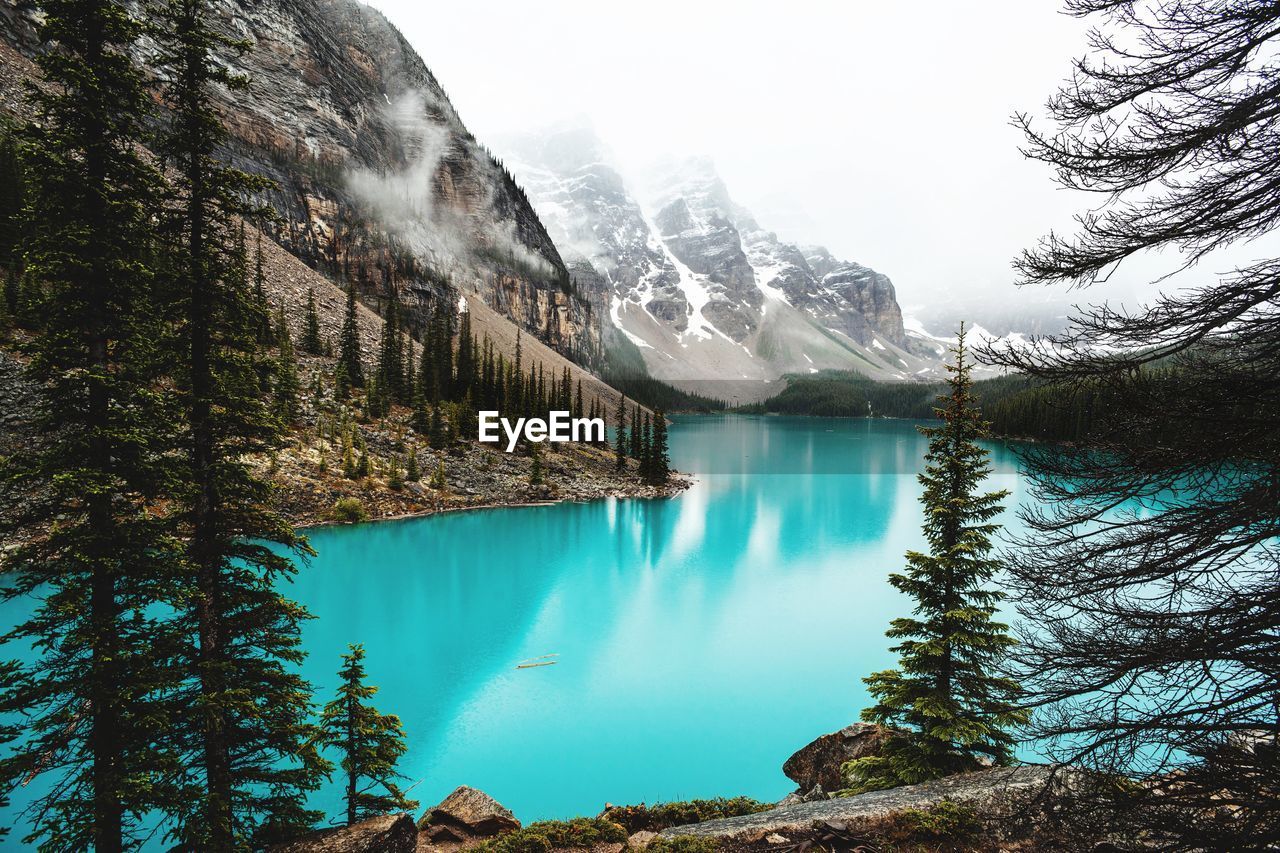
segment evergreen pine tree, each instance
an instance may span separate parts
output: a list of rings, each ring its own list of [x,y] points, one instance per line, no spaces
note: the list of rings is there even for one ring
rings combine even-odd
[[[385,384],[376,377],[369,383],[366,398],[366,413],[369,418],[376,420],[386,417],[390,409],[390,398]]]
[[[413,430],[420,436],[429,436],[431,420],[431,406],[425,398],[420,395],[415,395],[415,401],[410,423]]]
[[[255,256],[254,283],[252,303],[258,345],[264,347],[275,346],[274,329],[271,320],[268,298],[266,293],[265,258],[262,246],[260,233],[256,245]]]
[[[189,752],[189,777],[195,796],[171,814],[177,824],[172,834],[184,846],[221,851],[256,846],[306,830],[319,816],[305,807],[307,794],[318,786],[326,767],[312,747],[310,688],[296,672],[304,610],[278,593],[277,582],[296,572],[291,556],[310,552],[304,539],[270,507],[270,487],[244,462],[248,455],[274,451],[283,439],[278,422],[261,399],[256,379],[263,352],[256,338],[252,294],[236,222],[261,213],[243,201],[265,188],[265,182],[222,164],[216,156],[227,136],[212,100],[216,89],[244,90],[247,82],[213,59],[216,51],[241,49],[212,28],[208,0],[171,0],[157,9],[165,97],[173,117],[158,150],[176,176],[162,222],[173,269],[173,315],[178,318],[176,383],[184,422],[179,437],[187,455],[177,515],[183,526],[192,588],[182,622],[191,638],[192,701],[168,735]],[[291,394],[296,407],[296,371]],[[288,341],[281,321],[281,346]]]
[[[0,761],[0,792],[40,778],[26,843],[46,849],[114,853],[137,846],[148,833],[138,816],[177,802],[171,783],[181,762],[164,737],[175,709],[162,698],[176,694],[181,670],[168,665],[176,636],[151,605],[181,601],[180,554],[169,523],[148,511],[171,476],[172,411],[156,393],[164,362],[155,342],[161,340],[151,225],[161,206],[159,174],[141,157],[150,102],[129,52],[140,30],[122,2],[48,1],[37,33],[46,46],[35,58],[46,85],[30,88],[33,121],[24,128],[32,230],[25,247],[27,293],[39,294],[41,335],[29,345],[27,374],[37,392],[36,428],[44,440],[0,461],[0,480],[29,498],[10,503],[0,521],[0,540],[15,546],[1,557],[5,598],[32,597],[29,615],[3,639],[20,646],[27,663],[5,666],[0,687],[0,720],[21,720],[24,744]]]
[[[978,768],[984,758],[1000,765],[1010,762],[1015,741],[1009,730],[1026,722],[1027,714],[1017,706],[1018,684],[993,672],[1016,642],[993,617],[1002,595],[985,587],[1000,566],[990,553],[998,525],[992,522],[1008,492],[977,492],[990,470],[987,451],[976,442],[989,433],[971,390],[970,370],[962,325],[948,377],[949,394],[939,398],[941,426],[918,428],[929,440],[921,501],[925,509],[924,533],[930,553],[907,552],[907,571],[890,575],[891,584],[915,601],[914,616],[895,619],[886,635],[901,642],[892,649],[900,655],[900,668],[875,673],[865,680],[877,704],[863,711],[863,720],[895,728],[882,754],[852,761],[846,767],[853,791],[864,791],[906,785]]]
[[[440,459],[433,473],[430,483],[431,488],[438,491],[444,491],[448,487],[446,475],[446,471],[443,459]]]
[[[526,407],[524,397],[522,366],[522,331],[518,326],[514,359],[510,366],[509,378],[502,380],[506,390],[505,401],[506,410],[512,411],[521,416],[526,415]]]
[[[651,424],[649,415],[647,411],[642,415],[641,426],[640,450],[638,471],[642,479],[648,481],[652,467],[651,442]]]
[[[529,483],[532,485],[542,485],[545,481],[545,476],[542,446],[540,442],[530,442],[529,447],[529,451],[531,463],[529,477]]]
[[[417,459],[417,452],[415,448],[410,447],[406,454],[406,468],[405,479],[409,482],[418,482],[421,478],[420,470]]]
[[[414,402],[416,390],[415,372],[413,360],[414,353],[413,342],[405,323],[401,323],[400,360],[401,373],[398,379],[397,391],[398,395],[396,402],[401,405],[412,406]]]
[[[289,425],[297,421],[299,413],[299,404],[300,384],[297,361],[282,304],[277,319],[275,337],[278,343],[278,352],[275,364],[274,394],[276,413],[282,424]]]
[[[615,462],[617,470],[622,471],[626,466],[628,444],[626,423],[627,419],[626,399],[624,394],[620,394],[618,406],[616,411]]]
[[[457,443],[459,437],[458,426],[459,422],[458,417],[458,403],[448,403],[445,409],[445,420],[446,440],[448,445],[451,446]]]
[[[448,445],[446,429],[440,403],[432,406],[428,439],[432,448],[439,450],[443,449]]]
[[[11,287],[6,283],[6,307],[10,314],[16,313],[16,278],[20,266],[25,198],[25,176],[19,157],[17,142],[12,135],[0,126],[0,275],[13,280],[15,284]]]
[[[459,321],[459,339],[456,366],[457,374],[453,396],[457,400],[462,400],[473,388],[476,382],[476,363],[475,348],[471,324],[471,316],[469,311],[462,311]]]
[[[368,817],[417,808],[417,802],[409,799],[397,783],[405,777],[396,770],[396,764],[406,751],[404,731],[398,717],[381,713],[368,702],[378,689],[365,683],[364,650],[362,645],[351,644],[339,672],[341,681],[336,698],[323,709],[320,724],[323,745],[341,751],[340,766],[346,782],[344,787],[345,819],[348,826]]]
[[[464,441],[473,441],[479,438],[479,426],[478,413],[470,392],[468,392],[457,406],[457,421],[458,433]]]
[[[655,409],[648,456],[649,462],[646,473],[646,481],[654,485],[663,485],[667,483],[670,477],[670,467],[665,416],[661,409]]]
[[[429,326],[426,340],[422,348],[415,386],[415,396],[422,403],[432,403],[439,400],[439,389],[436,382],[437,374],[435,362],[436,345],[434,339],[433,327]]]
[[[357,467],[353,447],[351,441],[344,441],[342,446],[343,454],[343,476],[347,479],[357,479]]]
[[[436,300],[429,323],[429,340],[434,351],[431,357],[435,392],[439,399],[450,399],[453,392],[453,352],[452,339],[453,333],[452,314],[444,299]]]
[[[320,325],[316,309],[314,288],[308,288],[307,302],[305,312],[303,333],[300,344],[303,351],[311,355],[321,355],[324,351],[324,346],[321,336]]]
[[[369,452],[365,441],[362,435],[357,434],[356,445],[359,451],[354,471],[354,479],[362,479],[369,476],[371,472],[371,464]]]
[[[643,459],[642,446],[642,441],[643,437],[640,426],[640,411],[639,406],[633,406],[631,418],[631,431],[630,454],[634,459],[639,460]]]
[[[347,298],[343,324],[340,335],[338,360],[351,387],[362,388],[365,384],[361,353],[356,294],[354,284],[349,284],[347,291]]]
[[[344,363],[340,361],[336,364],[334,376],[335,399],[340,400],[346,400],[350,395],[352,386]]]
[[[390,403],[401,398],[402,392],[400,387],[404,373],[402,346],[399,324],[399,309],[398,300],[393,296],[387,306],[379,348],[379,356],[376,368],[375,381],[389,409]]]

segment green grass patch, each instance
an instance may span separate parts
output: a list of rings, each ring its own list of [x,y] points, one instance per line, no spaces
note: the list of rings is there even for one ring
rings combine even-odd
[[[577,818],[567,821],[545,821],[533,823],[526,827],[485,842],[471,849],[477,853],[547,853],[554,848],[588,848],[605,843],[626,843],[629,834],[624,827],[609,818]]]
[[[774,806],[746,797],[699,799],[650,805],[617,806],[608,808],[602,816],[625,827],[628,835],[641,830],[656,832],[674,826],[680,826],[717,819],[757,813],[770,809]]]
[[[654,838],[645,849],[645,853],[714,853],[718,848],[718,844],[714,839],[694,836],[677,836],[671,839],[661,838]]]

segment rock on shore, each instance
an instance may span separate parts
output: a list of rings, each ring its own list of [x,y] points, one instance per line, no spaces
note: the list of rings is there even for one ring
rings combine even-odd
[[[972,808],[986,819],[1011,816],[1061,778],[1062,770],[1044,766],[1026,766],[1011,768],[994,768],[949,777],[922,784],[872,792],[855,796],[782,806],[769,811],[665,829],[659,837],[695,836],[725,840],[754,841],[771,834],[803,833],[825,822],[837,822],[851,828],[868,827],[910,809],[928,809],[945,800]]]
[[[891,732],[885,727],[867,723],[855,723],[837,732],[821,736],[794,753],[783,765],[784,774],[798,784],[798,789],[793,796],[798,800],[820,799],[845,787],[841,768],[845,762],[879,754]]]
[[[271,848],[272,853],[415,853],[418,841],[418,833],[411,816],[402,813],[371,818],[348,826],[314,832],[289,843]]]
[[[417,826],[431,843],[463,842],[490,837],[521,828],[521,824],[510,811],[484,792],[467,786],[461,786],[455,790],[439,804],[425,813]]]

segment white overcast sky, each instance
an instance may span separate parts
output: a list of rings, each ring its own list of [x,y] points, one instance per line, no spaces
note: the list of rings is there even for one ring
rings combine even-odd
[[[1024,160],[1017,150],[1021,135],[1008,122],[1014,110],[1036,111],[1070,71],[1070,59],[1084,50],[1085,26],[1061,14],[1053,0],[875,2],[871,0],[789,0],[601,2],[597,0],[541,0],[535,3],[425,3],[420,0],[373,0],[419,50],[471,130],[482,142],[586,115],[625,167],[660,154],[711,155],[734,198],[787,239],[825,244],[839,256],[865,263],[891,276],[907,308],[958,293],[992,295],[1009,292],[1011,257],[1051,227],[1070,226],[1070,215],[1091,200],[1057,189],[1046,166]]]

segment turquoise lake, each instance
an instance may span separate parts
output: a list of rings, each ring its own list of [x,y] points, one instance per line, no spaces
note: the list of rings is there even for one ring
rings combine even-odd
[[[288,591],[317,617],[305,624],[306,670],[321,703],[333,695],[340,655],[352,641],[365,644],[370,682],[381,687],[374,704],[402,718],[410,748],[401,766],[424,808],[465,783],[490,793],[524,821],[595,814],[608,802],[616,804],[737,795],[775,801],[793,788],[780,769],[785,758],[815,737],[855,721],[867,698],[860,678],[894,663],[883,630],[909,606],[886,579],[902,566],[904,551],[922,546],[918,481],[926,444],[911,421],[710,416],[676,416],[670,435],[673,464],[698,478],[691,490],[668,500],[619,500],[468,512],[395,522],[314,529],[309,536],[318,553]],[[991,442],[993,473],[986,487],[1011,490],[1008,507],[1029,499],[1012,450]],[[15,794],[0,823],[9,825],[43,780]],[[332,815],[341,809],[336,779],[312,803]],[[27,605],[14,601],[0,607],[0,623],[9,624]],[[554,654],[555,665],[517,670],[519,662]]]
[[[731,416],[677,416],[670,433],[673,463],[699,480],[689,491],[671,500],[626,500],[480,511],[364,526],[316,529],[310,538],[319,555],[300,577],[293,592],[317,616],[306,626],[307,674],[326,698],[335,686],[339,655],[349,642],[364,642],[380,709],[401,715],[411,747],[402,767],[425,807],[463,783],[490,793],[524,820],[596,814],[605,804],[740,795],[775,801],[794,788],[781,772],[782,761],[812,738],[854,722],[867,699],[860,678],[893,662],[883,630],[907,605],[885,578],[902,566],[904,550],[922,546],[917,480],[926,444],[909,421]],[[1011,507],[1026,489],[1011,450],[991,443],[993,470],[988,486],[1012,490]],[[556,665],[519,670],[517,663],[553,653]],[[316,804],[336,812],[340,794],[335,784]]]

